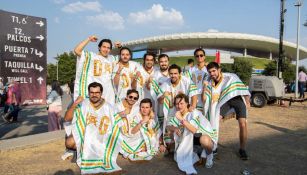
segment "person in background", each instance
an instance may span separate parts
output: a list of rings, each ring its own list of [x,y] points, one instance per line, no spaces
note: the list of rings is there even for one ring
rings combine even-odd
[[[304,89],[304,84],[305,84],[307,80],[307,76],[305,72],[304,73],[303,69],[301,69],[299,70],[298,79],[298,89],[300,94],[299,98],[303,98],[303,99],[305,98]]]
[[[63,90],[62,90],[58,81],[54,80],[52,83],[51,87],[51,91],[47,98],[48,112],[48,131],[53,131],[62,129],[61,128],[61,123],[60,125],[61,118],[60,113],[62,110],[62,100]]]
[[[4,86],[2,77],[0,77],[0,106],[4,106],[4,104],[5,102],[3,97],[4,93]]]
[[[14,106],[13,106],[15,103],[15,97],[13,93],[13,84],[12,82],[7,84],[5,89],[6,93],[6,99],[4,108],[4,112],[2,116],[3,120],[7,122],[11,122],[11,118],[12,118],[11,114],[14,110]]]
[[[188,70],[194,66],[194,60],[192,59],[188,59],[188,64],[183,68],[183,72],[190,71]]]
[[[75,80],[73,77],[69,83],[68,81],[69,94],[71,98],[71,100],[67,108],[67,109],[70,108],[71,104],[72,105],[74,101],[74,88]]]

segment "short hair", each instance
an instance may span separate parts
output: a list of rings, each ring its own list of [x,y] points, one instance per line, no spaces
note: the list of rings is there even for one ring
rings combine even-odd
[[[152,56],[154,61],[155,61],[155,59],[156,55],[153,53],[148,52],[146,53],[145,53],[143,57],[143,59],[144,63],[147,56]]]
[[[139,94],[137,90],[135,89],[130,89],[128,90],[127,91],[127,95],[126,93],[127,96],[131,94],[132,93],[136,93],[138,96],[139,98]]]
[[[207,70],[214,68],[219,69],[220,67],[218,63],[214,62],[210,62],[207,66]]]
[[[166,57],[167,57],[167,58],[169,62],[169,56],[166,54],[161,54],[158,56],[158,60],[159,62],[161,58]]]
[[[140,108],[142,104],[145,103],[149,103],[151,108],[152,106],[152,101],[148,98],[143,98],[145,99],[141,100],[140,104]]]
[[[174,64],[173,64],[169,67],[168,71],[170,71],[172,69],[177,69],[180,75],[181,72],[181,69],[178,65]]]
[[[194,55],[195,56],[197,55],[195,54],[199,51],[202,51],[205,57],[205,54],[206,56],[205,50],[201,48],[197,48],[196,50],[195,48]]]
[[[120,53],[119,51],[120,55],[123,50],[128,50],[128,51],[131,56],[131,60],[133,55],[131,50],[127,47],[121,47],[120,49]]]
[[[103,87],[100,83],[96,82],[93,82],[89,84],[88,87],[88,92],[90,92],[90,88],[93,87],[93,88],[97,87],[101,88],[100,89],[101,94],[103,91]]]
[[[99,50],[100,48],[104,42],[111,44],[110,45],[110,49],[112,49],[112,41],[109,39],[103,39],[99,42],[98,46]]]
[[[188,64],[193,63],[194,63],[194,60],[192,59],[188,59]]]
[[[180,99],[180,101],[184,100],[189,106],[189,97],[186,95],[182,93],[180,93],[176,95],[174,99],[174,105],[177,105],[175,104],[177,99]]]

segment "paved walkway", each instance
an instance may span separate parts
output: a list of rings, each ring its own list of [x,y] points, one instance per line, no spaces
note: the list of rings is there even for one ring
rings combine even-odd
[[[15,123],[6,123],[1,117],[0,120],[0,140],[15,138],[19,137],[24,136],[42,133],[48,132],[48,120],[47,115],[46,105],[36,105],[34,106],[25,106],[21,108],[23,109],[19,112],[19,116],[18,118],[19,122]],[[63,107],[62,116],[64,116],[65,111],[70,101],[70,99],[69,95],[65,94],[63,96]],[[1,108],[1,114],[4,108]]]

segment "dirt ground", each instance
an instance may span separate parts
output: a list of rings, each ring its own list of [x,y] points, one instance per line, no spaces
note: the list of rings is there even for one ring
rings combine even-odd
[[[225,174],[242,174],[242,170],[247,170],[252,174],[307,174],[307,102],[303,103],[295,103],[290,107],[279,107],[278,105],[268,106],[261,108],[250,108],[248,120],[248,145],[247,149],[250,157],[249,161],[243,161],[239,159],[237,153],[239,145],[238,134],[238,125],[235,119],[228,120],[221,123],[219,148],[213,168],[207,170],[203,165],[197,166],[198,174],[214,174],[218,175]],[[75,163],[71,163],[69,160],[63,161],[60,158],[64,150],[64,140],[60,140],[50,143],[38,146],[0,152],[0,174],[75,174],[80,174],[79,170]],[[149,175],[162,174],[169,174],[174,175],[181,174],[171,156],[165,156],[159,155],[150,162],[142,163],[132,163],[118,156],[118,164],[125,170],[125,175],[138,175],[145,174]]]

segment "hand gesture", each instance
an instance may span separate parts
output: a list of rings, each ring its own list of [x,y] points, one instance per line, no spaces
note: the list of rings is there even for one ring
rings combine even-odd
[[[97,42],[98,38],[94,35],[93,35],[89,37],[89,40],[92,42]]]
[[[154,113],[151,109],[151,111],[149,115],[150,119],[154,119],[155,114]]]
[[[174,131],[179,137],[180,137],[182,133],[181,133],[180,129],[176,127]]]
[[[115,41],[114,45],[116,49],[117,48],[121,48],[122,46],[121,42],[119,41]]]
[[[81,103],[84,99],[82,96],[80,96],[75,100],[74,104],[77,105]]]
[[[164,145],[160,145],[159,147],[159,151],[162,153],[164,153],[166,151],[166,147]]]

